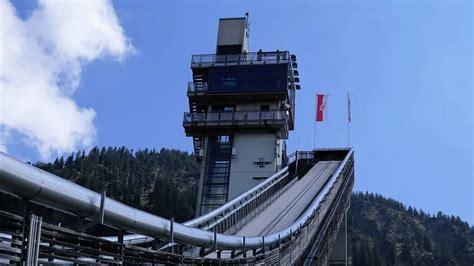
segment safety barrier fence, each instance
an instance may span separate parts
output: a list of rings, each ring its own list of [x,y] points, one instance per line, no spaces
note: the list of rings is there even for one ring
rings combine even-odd
[[[106,240],[90,235],[47,223],[42,222],[40,217],[33,214],[28,215],[26,219],[21,216],[2,211],[0,211],[0,264],[36,265],[61,264],[100,265],[113,265],[153,263],[182,263],[184,260],[183,256],[176,254],[163,252],[131,245],[126,245]]]
[[[191,67],[198,67],[221,66],[235,65],[248,64],[258,64],[281,63],[288,63],[291,58],[292,61],[296,61],[296,57],[290,57],[290,53],[287,51],[274,51],[272,52],[256,52],[236,54],[221,55],[213,54],[205,54],[193,55],[191,61]]]
[[[250,125],[258,125],[262,123],[270,124],[273,123],[279,123],[284,124],[287,118],[287,115],[285,111],[274,110],[272,111],[229,111],[213,112],[201,113],[185,112],[183,118],[183,126],[204,125],[212,125],[214,126],[227,124]]]

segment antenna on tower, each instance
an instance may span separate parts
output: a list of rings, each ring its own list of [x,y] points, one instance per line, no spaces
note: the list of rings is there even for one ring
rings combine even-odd
[[[250,25],[249,18],[249,14],[247,11],[245,14],[247,23],[246,27],[247,29],[246,28],[246,33],[247,43],[249,38],[250,32]]]

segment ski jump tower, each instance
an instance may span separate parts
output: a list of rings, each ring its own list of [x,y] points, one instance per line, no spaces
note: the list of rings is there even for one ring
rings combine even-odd
[[[193,81],[188,83],[187,93],[190,111],[184,114],[183,124],[186,135],[193,138],[195,155],[201,163],[197,208],[196,215],[201,215],[218,207],[254,186],[279,170],[286,165],[286,141],[290,130],[294,130],[295,108],[295,91],[300,89],[296,57],[287,51],[266,51],[250,52],[248,45],[249,31],[248,16],[244,17],[220,19],[215,54],[193,55],[191,63]]]

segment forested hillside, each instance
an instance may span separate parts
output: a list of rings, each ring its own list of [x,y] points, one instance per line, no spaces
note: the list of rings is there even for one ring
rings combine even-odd
[[[199,169],[194,157],[184,152],[170,149],[152,150],[145,149],[134,152],[125,148],[100,148],[95,147],[87,155],[82,151],[65,158],[61,157],[52,163],[37,163],[36,166],[55,174],[71,180],[81,185],[96,191],[106,190],[108,196],[132,206],[146,210],[167,218],[173,217],[178,221],[184,221],[192,218],[195,210]]]
[[[349,238],[349,250],[353,265],[474,265],[474,229],[458,217],[449,216],[440,212],[435,215],[431,215],[411,207],[407,208],[400,202],[372,193],[354,193],[351,200],[351,207],[348,214]],[[173,217],[178,221],[184,221],[192,218],[195,210],[199,169],[193,156],[182,151],[165,149],[159,151],[146,149],[135,151],[123,148],[94,148],[89,153],[79,152],[64,158],[59,158],[51,163],[38,163],[34,165],[96,191],[107,190],[107,195],[122,202],[167,218]],[[4,195],[0,195],[0,209],[12,211],[17,209],[18,200],[13,201]],[[43,211],[43,215],[54,216],[51,211]],[[364,177],[356,176],[356,180]],[[63,222],[68,219],[61,218]]]
[[[439,212],[435,215],[431,215],[411,207],[406,208],[402,203],[376,194],[367,193],[354,193],[351,199],[351,205],[348,216],[349,240],[351,246],[352,258],[354,265],[474,265],[474,229],[459,217],[449,216]]]

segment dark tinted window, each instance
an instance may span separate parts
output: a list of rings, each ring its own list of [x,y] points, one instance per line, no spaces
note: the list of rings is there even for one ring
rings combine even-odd
[[[285,64],[279,65],[272,64],[268,65],[241,66],[223,67],[219,67],[211,68],[209,74],[208,92],[214,92],[233,91],[237,92],[242,91],[259,91],[282,90],[286,90],[288,73],[287,72],[288,66]]]

